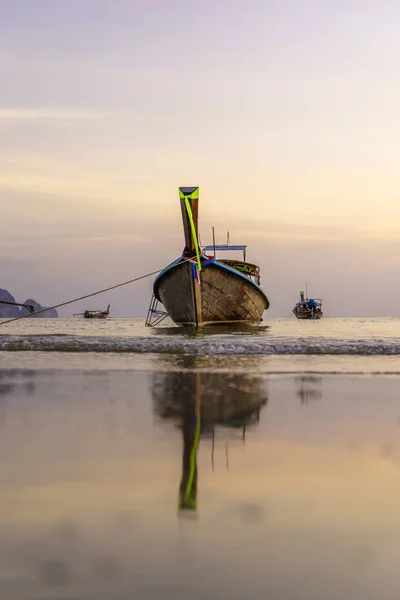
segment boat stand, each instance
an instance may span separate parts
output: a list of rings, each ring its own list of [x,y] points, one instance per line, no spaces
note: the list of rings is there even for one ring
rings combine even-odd
[[[168,316],[169,316],[167,312],[163,310],[158,309],[158,305],[159,301],[157,299],[154,294],[153,294],[151,299],[145,324],[146,327],[154,327],[160,323]]]

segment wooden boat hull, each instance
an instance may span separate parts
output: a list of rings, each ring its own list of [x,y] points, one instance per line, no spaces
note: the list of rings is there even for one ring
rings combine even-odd
[[[109,316],[108,312],[107,314],[96,314],[84,315],[84,318],[87,319],[105,319]]]
[[[262,320],[263,313],[269,306],[269,302],[264,292],[253,280],[221,262],[216,261],[204,267],[200,273],[200,292],[202,325],[214,325],[220,323],[244,323],[256,325]],[[181,259],[166,268],[154,281],[154,295],[161,302],[172,319],[177,325],[186,326],[197,326],[196,313],[196,300],[194,290],[194,275],[192,263]]]
[[[297,313],[293,311],[297,319],[302,320],[318,320],[322,318],[323,317],[323,313],[322,312],[313,314],[297,314]]]

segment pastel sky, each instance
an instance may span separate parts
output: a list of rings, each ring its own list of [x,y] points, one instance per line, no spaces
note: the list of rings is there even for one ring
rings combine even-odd
[[[213,0],[68,0],[0,0],[1,15],[0,30],[0,287],[7,288],[21,301],[30,296],[48,306],[161,268],[180,254],[183,244],[178,193],[179,185],[200,185],[200,228],[202,243],[210,243],[213,224],[220,242],[229,228],[232,243],[248,243],[248,258],[261,265],[263,286],[271,302],[270,314],[287,316],[307,280],[310,295],[323,296],[326,315],[399,315],[400,153],[400,4],[392,0],[377,2],[365,0]],[[110,301],[113,316],[144,316],[151,294],[151,279],[93,299],[87,306],[100,309]],[[84,306],[76,304],[59,312],[66,317]]]

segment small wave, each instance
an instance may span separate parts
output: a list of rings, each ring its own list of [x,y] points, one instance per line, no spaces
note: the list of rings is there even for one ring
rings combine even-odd
[[[308,338],[270,338],[258,339],[254,337],[230,336],[210,338],[168,337],[159,338],[151,337],[120,338],[58,335],[0,335],[0,351],[13,352],[23,351],[62,352],[82,353],[86,352],[109,353],[151,353],[201,355],[303,355],[332,355],[391,356],[400,355],[400,338],[364,339]]]

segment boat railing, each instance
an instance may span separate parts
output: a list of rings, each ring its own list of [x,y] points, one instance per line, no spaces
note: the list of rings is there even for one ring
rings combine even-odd
[[[307,305],[308,302],[311,298],[308,298],[309,299],[299,300],[296,304],[296,305],[300,305],[303,304]],[[314,300],[317,304],[318,305],[322,305],[322,299],[318,298],[312,298],[313,301]]]
[[[256,265],[249,263],[241,261],[237,261],[230,259],[222,259],[218,261],[236,270],[245,275],[254,281],[260,286],[260,268]]]
[[[243,252],[243,261],[239,261],[232,259],[220,259],[220,262],[232,267],[256,282],[260,286],[260,269],[258,266],[246,261],[246,245],[231,245],[227,244],[225,245],[210,245],[202,247],[202,252],[207,256],[206,252],[212,252],[215,259],[216,257],[217,251],[239,251]]]

